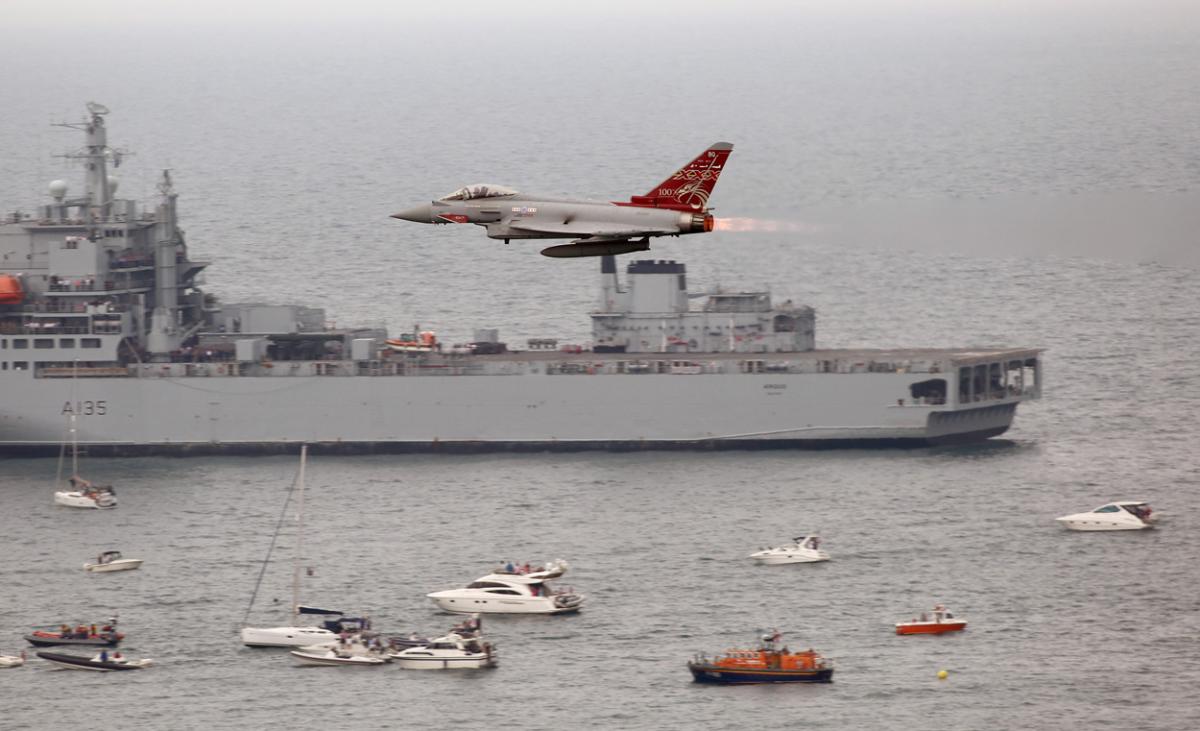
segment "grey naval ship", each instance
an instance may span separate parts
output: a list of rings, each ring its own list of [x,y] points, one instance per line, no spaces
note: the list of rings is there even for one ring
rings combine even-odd
[[[1041,350],[1034,348],[817,350],[814,311],[788,302],[774,305],[767,291],[718,291],[690,306],[684,265],[673,261],[628,262],[622,280],[614,257],[602,256],[598,306],[591,315],[593,339],[589,346],[562,348],[551,338],[529,340],[523,349],[506,347],[495,330],[479,330],[468,346],[445,347],[431,331],[393,337],[378,328],[331,328],[320,309],[294,305],[226,304],[197,286],[205,262],[192,259],[177,215],[177,195],[165,170],[152,209],[118,197],[108,168],[120,155],[107,145],[106,108],[90,102],[85,122],[65,125],[83,131],[86,146],[71,155],[86,169],[82,195],[70,196],[65,181],[49,183],[49,200],[34,213],[9,213],[0,225],[0,454],[56,454],[73,421],[79,446],[92,455],[257,453],[292,451],[301,442],[320,452],[889,447],[971,442],[1002,434],[1010,427],[1018,404],[1041,395]]]

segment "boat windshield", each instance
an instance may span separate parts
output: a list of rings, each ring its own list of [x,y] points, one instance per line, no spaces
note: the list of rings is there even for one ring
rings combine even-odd
[[[506,187],[489,184],[472,184],[440,198],[443,201],[470,200],[517,195],[517,191]]]
[[[1094,512],[1099,513],[1109,513],[1118,512],[1121,510],[1118,506],[1110,504],[1101,507],[1094,510]]]

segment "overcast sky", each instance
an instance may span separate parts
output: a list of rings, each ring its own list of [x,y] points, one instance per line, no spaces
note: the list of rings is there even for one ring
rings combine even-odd
[[[1072,19],[1084,22],[1167,25],[1200,22],[1200,0],[738,0],[606,0],[594,3],[580,3],[563,0],[458,0],[450,2],[402,2],[387,0],[0,0],[0,28],[88,23],[108,25],[202,23],[218,25],[271,22],[277,24],[342,21],[455,21],[502,16],[511,21],[538,23],[583,16],[635,22],[650,19],[698,19],[706,17],[724,17],[752,22],[757,19],[785,16],[827,16],[837,18],[924,17],[935,16],[952,20],[990,18],[1015,20]]]

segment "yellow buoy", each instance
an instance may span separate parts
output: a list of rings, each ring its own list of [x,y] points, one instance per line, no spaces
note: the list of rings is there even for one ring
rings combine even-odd
[[[948,676],[948,672],[944,669],[938,671],[937,676],[939,680],[945,680]]]

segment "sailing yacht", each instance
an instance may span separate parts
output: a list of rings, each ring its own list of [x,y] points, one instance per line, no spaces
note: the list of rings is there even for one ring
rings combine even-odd
[[[111,487],[97,485],[79,476],[78,461],[77,416],[72,412],[69,424],[71,455],[71,476],[67,481],[67,489],[57,490],[54,494],[54,502],[59,505],[78,508],[99,509],[115,508],[117,504],[115,493]],[[58,470],[55,485],[62,485],[63,453],[66,447],[65,441],[60,454]]]
[[[241,630],[241,639],[244,645],[251,647],[291,647],[323,644],[338,641],[339,635],[323,627],[300,625],[300,613],[299,596],[301,569],[305,487],[305,472],[307,456],[307,444],[301,447],[301,461],[296,483],[299,495],[295,553],[293,568],[291,625],[263,628],[244,626]],[[278,522],[246,613],[246,621],[254,604],[262,578],[270,559],[283,519]],[[287,504],[285,500],[284,513],[286,514]]]

